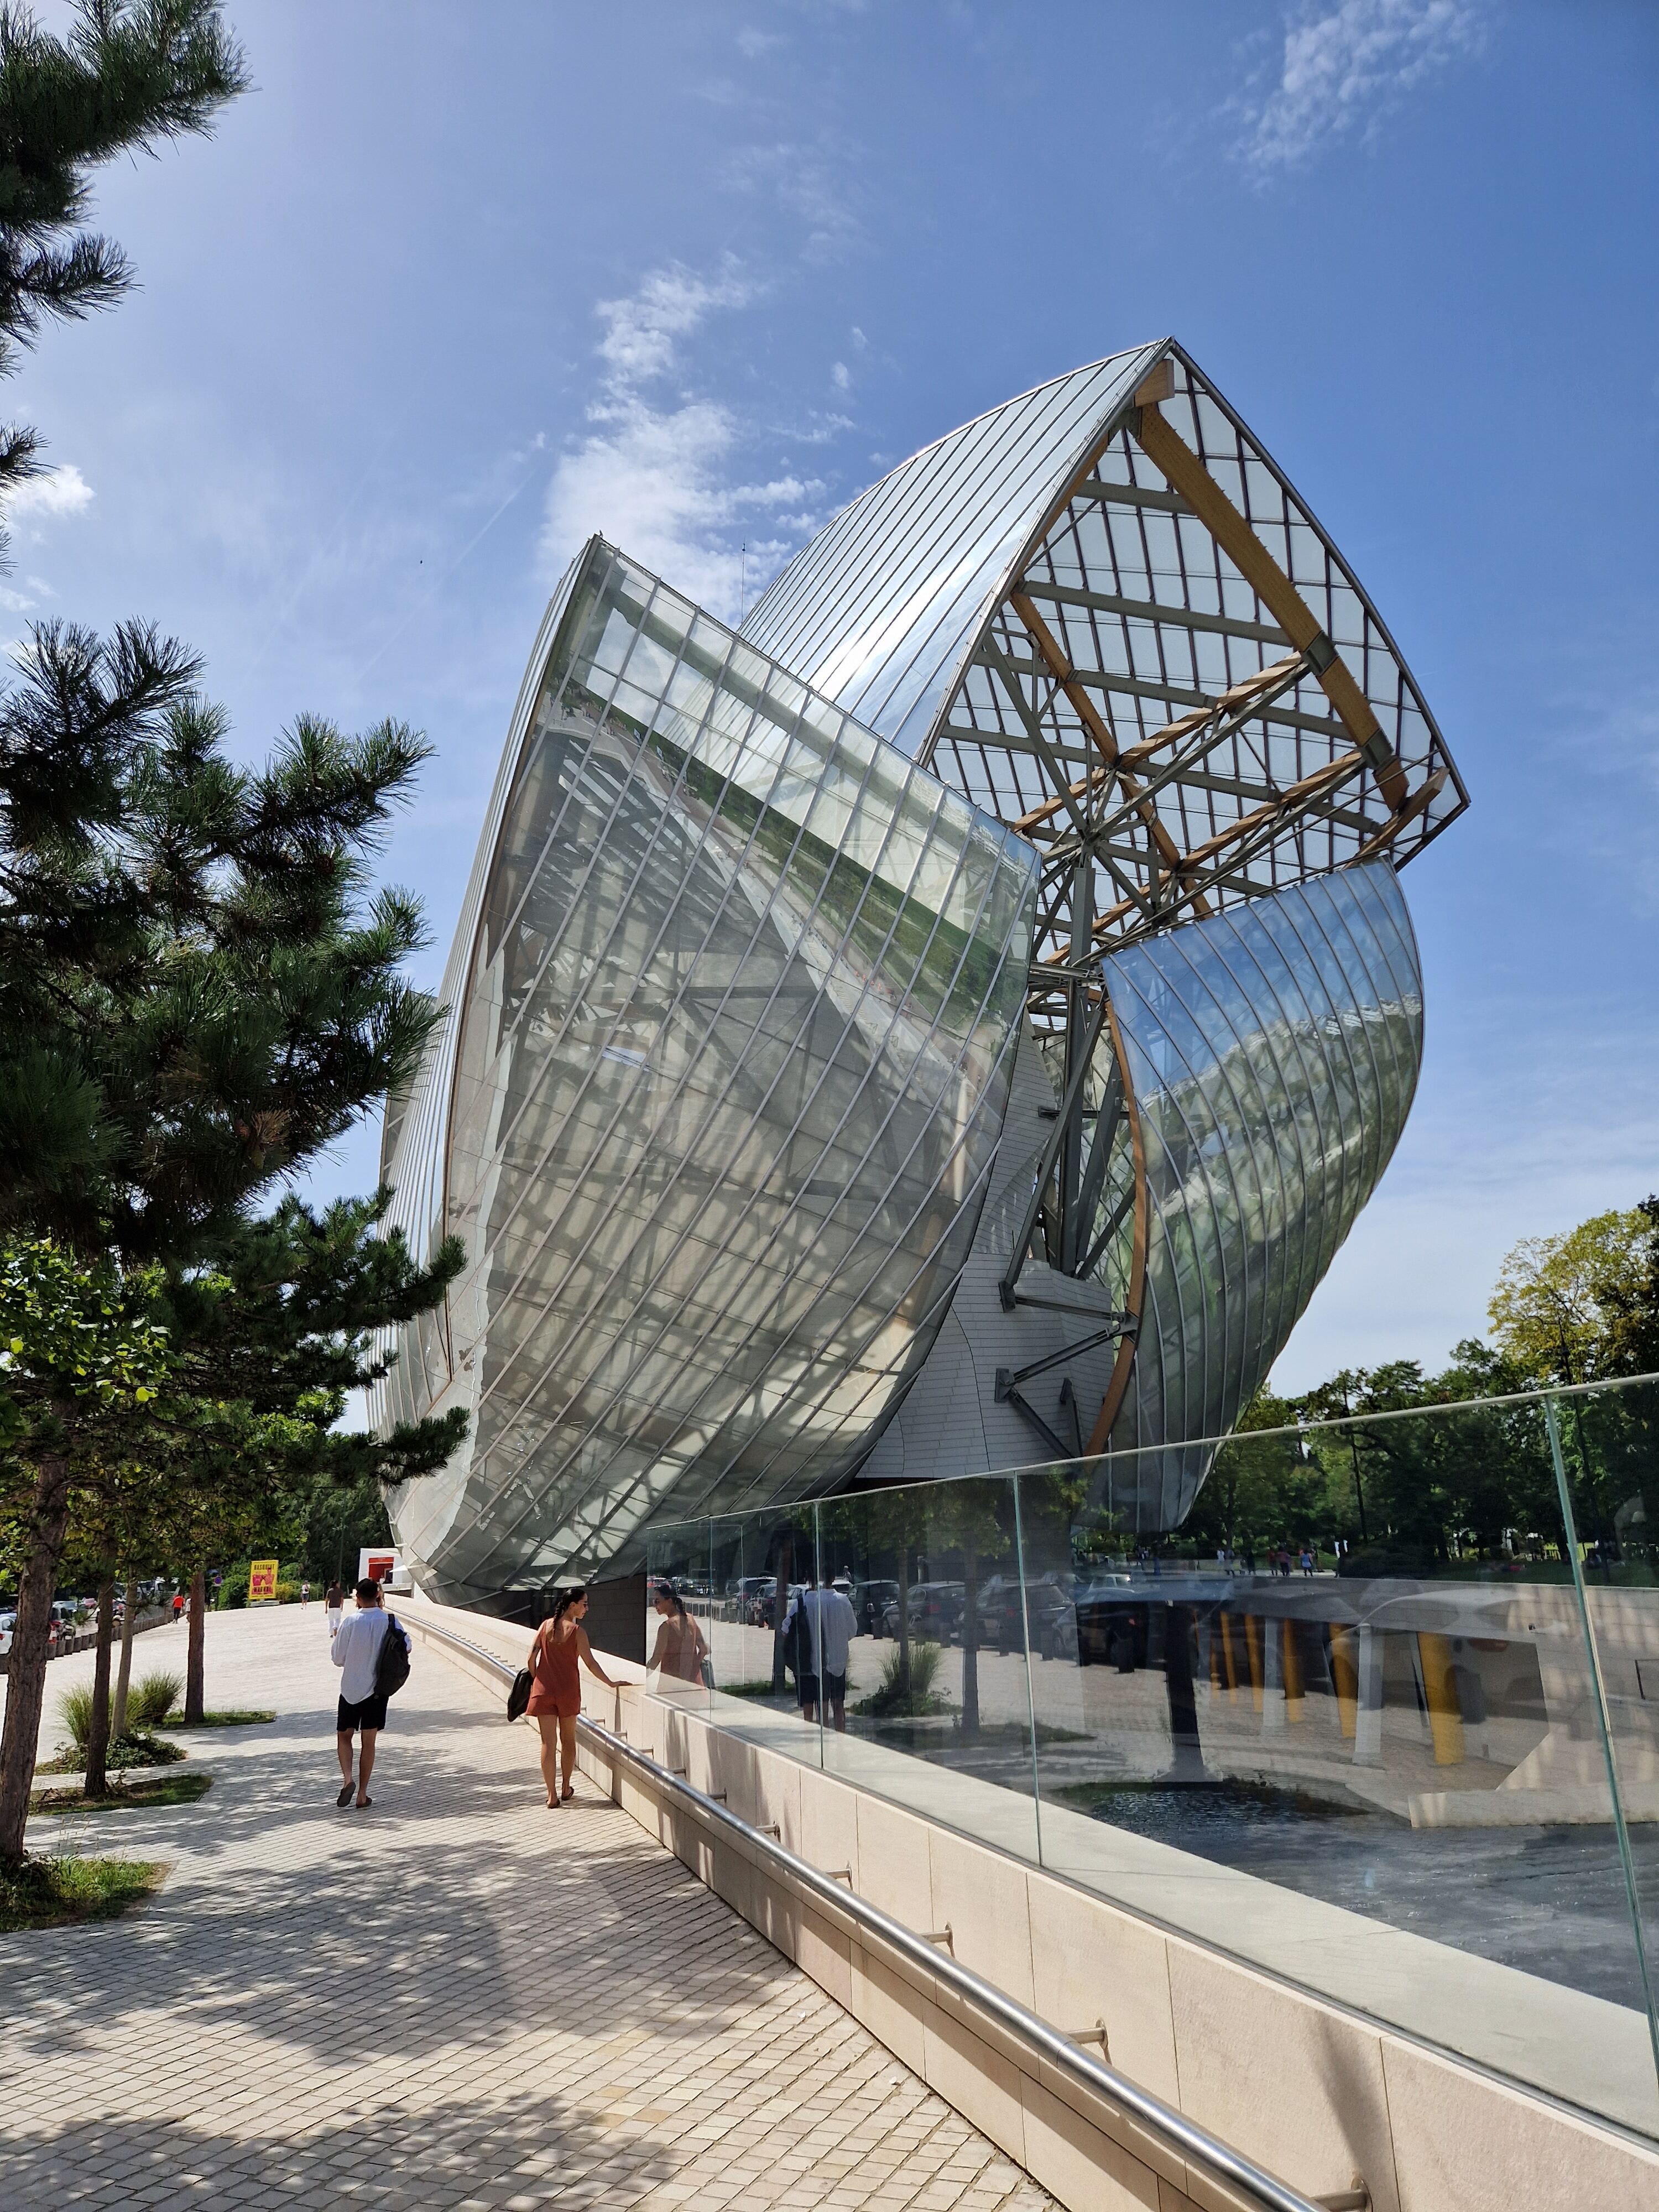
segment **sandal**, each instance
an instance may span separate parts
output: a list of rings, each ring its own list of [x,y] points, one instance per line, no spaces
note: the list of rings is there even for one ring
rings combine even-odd
[[[355,1784],[351,1780],[346,1780],[337,1796],[337,1807],[344,1808],[354,1796]]]
[[[562,1802],[568,1802],[574,1796],[574,1785],[568,1784],[563,1787],[562,1793]]]
[[[356,1809],[365,1809],[372,1807],[374,1801],[367,1796],[357,1798],[356,1804]]]

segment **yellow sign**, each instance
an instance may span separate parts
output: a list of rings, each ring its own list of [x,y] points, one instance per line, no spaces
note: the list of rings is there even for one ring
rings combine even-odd
[[[278,1561],[272,1559],[251,1562],[248,1595],[250,1603],[276,1602],[277,1592]]]

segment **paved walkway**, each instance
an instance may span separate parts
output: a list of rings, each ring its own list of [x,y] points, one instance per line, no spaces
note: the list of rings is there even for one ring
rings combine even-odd
[[[188,1740],[216,1784],[198,1807],[36,1823],[31,1847],[119,1850],[173,1862],[166,1888],[137,1914],[108,1925],[0,1938],[0,2008],[7,2046],[0,2113],[0,2207],[356,2205],[462,2212],[545,2205],[952,2208],[1036,2211],[1053,2202],[580,1776],[574,1804],[552,1814],[542,1804],[529,1730],[507,1728],[482,1686],[416,1647],[415,1675],[395,1705],[368,1812],[336,1811],[331,1717],[336,1686],[320,1609],[217,1615],[209,1622],[209,1705],[276,1707],[276,1725]],[[47,1741],[57,1695],[90,1664],[81,1654],[49,1670]],[[165,1631],[137,1646],[136,1672],[175,1656]]]

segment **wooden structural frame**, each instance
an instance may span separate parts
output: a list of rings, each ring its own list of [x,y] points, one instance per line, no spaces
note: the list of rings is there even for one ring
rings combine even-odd
[[[1467,793],[1428,708],[1370,601],[1288,480],[1182,349],[1168,340],[1127,400],[1091,433],[1003,579],[918,757],[1036,847],[1042,859],[1028,1006],[1062,1106],[1037,1178],[1025,1240],[1018,1239],[1000,1288],[1012,1308],[1029,1257],[1099,1286],[1133,1323],[1146,1280],[1146,1194],[1137,1115],[1116,1111],[1110,1142],[1102,1141],[1114,1098],[1134,1101],[1115,1024],[1101,1018],[1115,951],[1309,877],[1384,856],[1401,867],[1468,805]],[[1127,1325],[1088,1449],[1103,1449],[1127,1389],[1136,1337]]]

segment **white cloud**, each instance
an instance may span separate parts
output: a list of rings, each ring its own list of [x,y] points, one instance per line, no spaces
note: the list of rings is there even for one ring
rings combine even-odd
[[[752,60],[786,44],[781,33],[764,31],[755,27],[744,27],[737,33],[735,44],[746,58]]]
[[[857,147],[828,141],[814,148],[793,142],[779,142],[769,146],[752,145],[733,155],[727,172],[732,190],[746,193],[769,192],[784,211],[806,227],[800,253],[810,262],[838,259],[860,237],[861,226],[854,204],[860,162]]]
[[[678,367],[678,343],[692,335],[713,311],[744,306],[755,291],[732,264],[712,280],[676,265],[649,273],[630,297],[601,302],[597,310],[605,329],[597,350],[605,366],[599,392],[587,411],[592,433],[559,459],[549,488],[541,551],[547,567],[556,573],[592,532],[599,532],[714,613],[737,614],[744,571],[750,585],[791,548],[788,541],[749,535],[754,526],[805,530],[812,519],[797,510],[822,488],[787,472],[751,483],[729,480],[749,435],[733,410],[720,400],[684,394],[673,404],[660,404],[651,388]]]
[[[1407,94],[1461,57],[1479,50],[1484,35],[1482,0],[1340,0],[1340,4],[1306,9],[1286,27],[1279,82],[1264,99],[1244,105],[1249,128],[1241,149],[1248,162],[1264,175],[1304,161],[1322,143],[1358,131],[1370,137],[1382,116]]]
[[[66,464],[24,480],[7,497],[4,510],[7,520],[51,520],[83,512],[94,497],[94,490],[74,465]]]
[[[612,385],[629,386],[665,373],[674,363],[674,340],[693,332],[712,308],[742,307],[751,293],[731,264],[713,283],[677,264],[649,274],[632,297],[599,303],[596,312],[607,327],[597,350],[610,367]]]
[[[838,361],[833,364],[831,374],[832,380],[837,390],[845,392],[850,389],[852,380],[850,373],[846,364]]]

